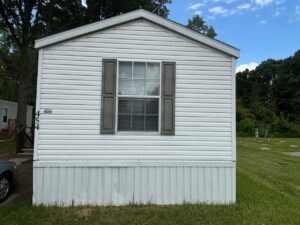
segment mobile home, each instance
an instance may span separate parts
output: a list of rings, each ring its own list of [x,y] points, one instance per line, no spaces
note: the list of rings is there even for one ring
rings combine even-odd
[[[222,42],[207,37],[174,22],[141,9],[37,40],[35,45],[39,50],[39,57],[36,110],[39,117],[36,123],[33,172],[33,204],[56,205],[64,206],[75,205],[123,205],[132,203],[143,204],[180,204],[185,202],[196,203],[202,202],[220,204],[234,203],[236,199],[236,149],[235,116],[235,64],[239,54],[239,50]]]
[[[0,140],[3,139],[9,138],[14,131],[16,127],[15,128],[15,124],[17,113],[17,109],[18,105],[16,102],[0,99]],[[31,127],[32,125],[32,118],[33,106],[27,106],[26,126]]]

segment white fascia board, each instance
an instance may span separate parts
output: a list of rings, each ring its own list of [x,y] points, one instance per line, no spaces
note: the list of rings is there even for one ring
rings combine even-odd
[[[233,47],[222,42],[208,37],[192,30],[171,20],[165,19],[147,11],[145,11],[145,13],[144,18],[149,20],[163,27],[178,33],[189,38],[197,41],[208,46],[216,49],[228,54],[237,58],[241,55],[239,49]]]
[[[83,35],[90,33],[107,28],[113,26],[131,21],[136,19],[142,16],[142,12],[139,10],[113,17],[105,20],[78,27],[74,29],[69,30],[43,38],[35,41],[35,48],[40,48],[67,40]]]
[[[98,22],[83,26],[63,32],[40,39],[35,41],[35,48],[40,48],[51,45],[80,36],[94,32],[134,20],[142,18],[154,23],[165,28],[180,34],[184,36],[216,49],[220,51],[228,54],[237,58],[240,56],[240,50],[233,47],[217,40],[215,40],[192,30],[174,22],[170,20],[163,18],[145,10],[140,9],[135,11],[124,14],[117,16]]]

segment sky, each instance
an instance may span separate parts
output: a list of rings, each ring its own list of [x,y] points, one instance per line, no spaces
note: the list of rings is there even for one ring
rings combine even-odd
[[[212,25],[218,34],[216,38],[241,50],[241,55],[237,62],[237,70],[240,71],[248,68],[251,70],[263,61],[267,59],[282,59],[290,56],[300,49],[300,0],[175,0],[167,7],[170,11],[169,18],[184,25],[187,24],[188,19],[193,17],[193,15],[198,14],[204,18],[208,25]]]

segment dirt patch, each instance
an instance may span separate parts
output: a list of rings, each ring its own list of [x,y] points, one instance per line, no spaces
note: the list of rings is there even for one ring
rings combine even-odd
[[[17,166],[23,164],[25,163],[23,162],[25,162],[31,159],[32,158],[10,158],[12,159],[8,159],[15,162]]]
[[[288,156],[300,157],[300,152],[283,152],[283,154],[290,155]]]

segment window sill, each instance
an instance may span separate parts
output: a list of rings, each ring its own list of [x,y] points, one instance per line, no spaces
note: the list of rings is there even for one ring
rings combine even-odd
[[[134,131],[119,131],[115,133],[115,135],[124,136],[158,136],[161,134],[158,132],[147,132],[143,131],[145,132],[141,131],[140,132]]]

